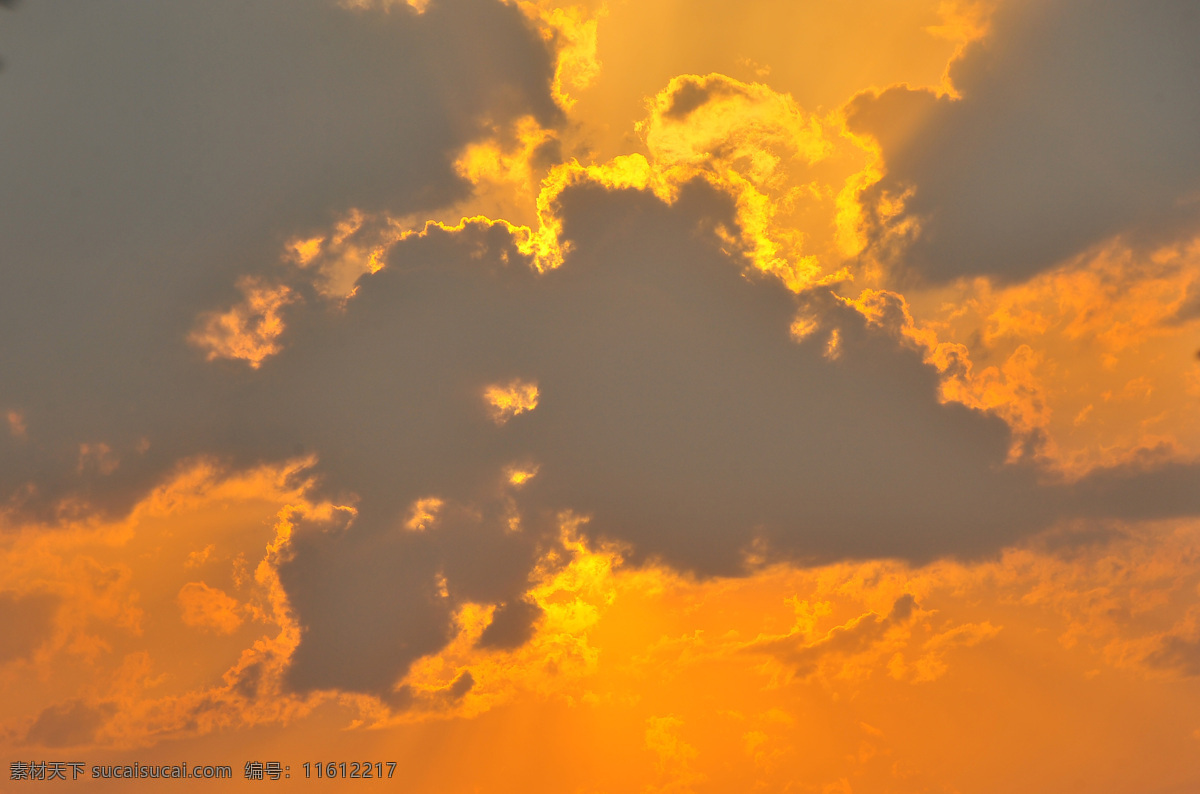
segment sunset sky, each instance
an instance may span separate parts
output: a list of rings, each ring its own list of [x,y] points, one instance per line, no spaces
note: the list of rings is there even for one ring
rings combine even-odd
[[[1200,6],[1189,0],[298,0],[177,3],[26,0],[0,4],[0,791],[246,789],[245,764],[278,762],[291,777],[246,788],[347,792],[579,794],[1186,794],[1200,790]],[[91,781],[93,765],[230,765],[235,782]],[[391,780],[305,779],[304,763],[395,763]],[[77,782],[15,781],[19,763],[83,762]]]

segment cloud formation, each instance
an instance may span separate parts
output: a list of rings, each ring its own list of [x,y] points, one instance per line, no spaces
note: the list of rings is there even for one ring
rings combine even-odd
[[[1000,420],[938,399],[938,374],[880,324],[832,297],[794,295],[778,281],[721,252],[706,229],[732,218],[726,197],[696,182],[670,206],[647,192],[580,185],[561,195],[561,216],[572,253],[563,266],[538,275],[502,230],[479,221],[451,231],[432,227],[393,246],[382,269],[363,277],[343,312],[296,312],[281,352],[265,361],[244,389],[239,440],[282,452],[296,439],[315,455],[328,494],[352,494],[357,513],[346,527],[300,529],[279,574],[304,630],[292,669],[295,686],[386,692],[414,660],[449,643],[455,604],[519,602],[538,554],[555,539],[563,510],[586,517],[583,533],[627,544],[629,561],[658,560],[707,575],[743,573],[754,556],[811,561],[885,556],[917,560],[988,553],[1070,515],[1138,517],[1195,513],[1194,468],[1181,463],[1146,473],[1135,467],[1105,470],[1071,487],[1040,485],[1036,469],[1008,461],[1012,431]],[[536,405],[495,422],[494,384],[538,384]],[[819,327],[797,342],[791,330],[799,312]],[[343,658],[346,646],[365,649],[352,663]]]
[[[240,276],[272,270],[286,237],[325,226],[350,206],[394,213],[427,212],[462,198],[470,189],[453,168],[454,154],[494,123],[531,115],[550,127],[562,119],[550,95],[554,64],[546,44],[515,8],[486,0],[447,0],[419,15],[406,8],[349,10],[318,0],[255,6],[218,2],[195,7],[31,3],[5,19],[0,45],[10,62],[0,83],[2,183],[0,305],[3,372],[0,400],[14,432],[1,434],[0,475],[5,498],[26,513],[49,517],[69,499],[120,514],[181,458],[226,443],[214,438],[213,417],[236,412],[234,393],[215,386],[187,341],[202,313],[233,302]]]
[[[1100,470],[1070,487],[1044,484],[1032,463],[1011,461],[1012,428],[999,417],[943,400],[939,375],[894,323],[814,285],[826,274],[802,256],[803,233],[773,248],[785,216],[774,205],[806,206],[782,162],[816,165],[828,156],[820,122],[784,95],[717,75],[679,77],[652,103],[644,157],[552,170],[537,201],[538,230],[476,216],[451,227],[410,221],[465,197],[498,130],[514,130],[521,157],[549,157],[562,114],[564,76],[544,37],[512,7],[482,0],[455,0],[422,8],[340,10],[312,4],[282,15],[234,16],[223,6],[62,18],[48,10],[29,15],[27,42],[68,41],[42,75],[6,75],[0,86],[24,112],[6,116],[5,191],[27,198],[0,221],[9,261],[2,291],[6,377],[0,397],[10,431],[0,437],[0,486],[13,522],[122,514],[188,463],[209,455],[228,470],[308,459],[309,495],[342,509],[298,518],[272,550],[265,575],[291,615],[280,641],[292,690],[365,692],[401,709],[415,702],[403,676],[452,642],[464,609],[492,609],[474,641],[483,649],[513,649],[532,636],[546,609],[526,595],[567,523],[594,544],[617,543],[630,563],[656,562],[701,576],[742,575],[765,563],[986,555],[1068,517],[1169,517],[1200,512],[1194,465]],[[925,103],[949,119],[991,96],[986,61],[1020,38],[1020,15],[997,19],[993,50],[970,49],[955,69],[962,101],[898,89],[852,106],[851,124],[866,132],[886,103]],[[245,620],[237,599],[197,580],[174,592],[186,623],[233,635]],[[950,237],[937,237],[938,192],[920,187],[904,206],[931,241],[972,241],[971,220],[949,217]],[[878,195],[922,179],[927,162],[879,132],[889,170]],[[148,24],[160,33],[125,51],[102,52],[96,30]],[[256,691],[261,661],[246,659],[222,694]],[[463,699],[476,683],[464,670],[437,697]],[[67,87],[90,97],[78,107],[55,103]],[[1036,38],[1028,52],[1047,59],[1059,50]],[[861,622],[870,641],[893,617]],[[835,204],[831,191],[814,188],[814,208]],[[938,144],[935,128],[920,129],[919,146]],[[1008,250],[1005,263],[1036,260]]]
[[[1200,78],[1200,58],[1193,43],[1200,34],[1200,13],[1188,2],[1149,3],[1016,0],[998,4],[988,35],[970,43],[948,71],[957,96],[904,85],[863,93],[846,107],[850,129],[878,139],[887,174],[862,194],[875,249],[894,267],[939,283],[961,276],[986,275],[1002,280],[1025,280],[1119,233],[1144,241],[1167,240],[1195,221],[1200,204],[1200,144],[1192,132],[1200,122],[1200,101],[1193,87]]]
[[[42,594],[20,595],[0,591],[0,665],[16,659],[27,658],[51,635],[53,617],[59,600],[51,595]]]

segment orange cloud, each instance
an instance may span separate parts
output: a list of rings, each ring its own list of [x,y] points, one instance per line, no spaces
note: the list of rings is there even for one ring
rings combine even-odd
[[[27,429],[24,418],[21,412],[14,410],[9,410],[6,414],[6,418],[11,435],[15,438],[22,439],[26,437],[27,433]]]
[[[240,604],[223,591],[209,586],[203,582],[188,582],[180,591],[178,597],[183,622],[189,626],[208,629],[225,634],[233,633],[244,621],[240,613]]]
[[[998,285],[986,279],[965,280],[950,287],[909,291],[905,294],[864,290],[852,303],[873,322],[891,329],[922,351],[942,375],[942,398],[1000,415],[1015,430],[1014,457],[1031,452],[1050,468],[1072,479],[1100,467],[1173,458],[1188,460],[1200,453],[1200,427],[1193,409],[1197,371],[1190,353],[1200,317],[1188,304],[1200,284],[1200,249],[1195,241],[1140,253],[1118,241],[1020,284]]]
[[[488,406],[492,420],[498,424],[503,424],[516,415],[534,410],[538,406],[539,393],[537,384],[516,379],[504,385],[491,385],[484,390],[484,399]]]
[[[259,280],[247,277],[240,280],[238,286],[244,297],[243,301],[224,312],[207,312],[198,319],[197,327],[189,337],[189,342],[205,351],[207,360],[222,358],[246,361],[252,368],[258,368],[264,360],[280,350],[278,339],[284,331],[281,310],[294,300],[291,290],[283,285],[273,286]]]

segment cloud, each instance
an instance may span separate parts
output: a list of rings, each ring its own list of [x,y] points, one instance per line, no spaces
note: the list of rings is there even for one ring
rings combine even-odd
[[[886,556],[922,561],[946,554],[984,555],[1069,515],[1175,515],[1197,510],[1196,497],[1183,485],[1195,472],[1189,465],[1111,470],[1070,488],[1039,485],[1036,469],[1006,462],[1012,437],[1003,421],[938,399],[937,375],[919,356],[839,300],[813,297],[805,307],[820,328],[798,343],[788,333],[802,302],[775,279],[746,270],[697,232],[731,211],[726,199],[703,185],[692,185],[672,207],[644,192],[583,185],[562,194],[563,229],[574,251],[562,267],[537,275],[495,229],[479,221],[454,232],[433,228],[395,244],[383,269],[362,278],[344,313],[297,315],[283,351],[263,364],[243,403],[254,422],[241,432],[266,444],[302,434],[330,493],[354,493],[357,515],[347,527],[298,530],[280,575],[305,632],[295,658],[295,685],[386,690],[414,660],[447,644],[456,603],[513,603],[524,590],[538,550],[555,537],[563,510],[587,517],[582,532],[628,545],[631,562],[657,558],[672,566],[709,575],[742,573],[756,543],[773,559],[821,560]],[[498,425],[491,418],[488,386],[518,381],[538,384],[537,406]],[[444,501],[416,533],[402,529],[429,497]],[[515,461],[534,464],[537,472],[517,487],[509,474]],[[837,331],[840,357],[827,356],[827,341]],[[363,654],[345,662],[345,647],[364,648]]]
[[[826,659],[832,657],[843,667],[847,658],[863,655],[878,655],[888,650],[887,635],[894,629],[904,630],[919,607],[911,594],[904,594],[895,600],[888,614],[884,615],[869,612],[831,629],[823,636],[810,642],[806,632],[796,632],[779,638],[762,638],[745,646],[746,651],[774,656],[801,678],[814,674]],[[908,639],[900,637],[899,646]]]
[[[115,710],[111,704],[92,706],[79,699],[66,703],[49,707],[42,711],[29,728],[25,737],[26,743],[52,748],[86,745],[92,741],[97,731],[107,718],[111,716]]]
[[[223,591],[209,586],[203,582],[189,582],[182,587],[178,596],[181,612],[181,618],[186,625],[209,629],[218,633],[229,634],[236,630],[243,621],[239,603]]]
[[[299,520],[278,566],[279,578],[301,631],[287,678],[296,690],[350,690],[388,696],[416,660],[450,643],[456,610],[465,603],[509,605],[521,602],[538,558],[556,540],[566,511],[585,517],[583,533],[627,545],[630,562],[651,559],[706,575],[744,573],[755,548],[772,558],[813,561],[884,556],[923,561],[945,554],[984,555],[1072,513],[1173,514],[1197,510],[1188,467],[1110,473],[1101,485],[1079,484],[1080,502],[1067,490],[1040,486],[1033,468],[1005,463],[1011,439],[1003,421],[938,399],[938,376],[922,357],[841,301],[815,294],[799,298],[776,280],[721,252],[706,229],[733,214],[728,198],[701,183],[685,187],[673,206],[646,192],[579,185],[561,195],[564,233],[574,252],[562,267],[538,275],[502,229],[479,222],[401,239],[388,252],[383,269],[361,276],[354,296],[337,312],[314,300],[295,307],[278,351],[255,369],[240,362],[194,362],[212,409],[191,415],[183,404],[179,421],[201,423],[211,452],[239,461],[313,453],[318,493],[354,506],[335,520]],[[537,401],[499,425],[493,419],[488,386],[537,383]],[[516,643],[533,615],[506,627],[512,606],[501,606],[484,646]],[[801,309],[818,328],[797,343],[789,330]],[[1146,476],[1159,488],[1161,502],[1146,504]],[[835,331],[841,354],[831,359],[826,348]],[[517,484],[513,467],[536,473]]]
[[[53,618],[60,600],[52,595],[20,595],[9,593],[0,593],[0,664],[31,655],[51,634]]]
[[[716,76],[679,78],[656,100],[647,134],[658,185],[645,158],[561,170],[538,202],[562,265],[544,268],[533,232],[484,217],[397,234],[397,221],[465,196],[461,155],[492,126],[540,131],[558,124],[551,53],[513,8],[464,0],[430,5],[421,13],[298,6],[293,14],[240,17],[219,6],[86,16],[77,22],[30,14],[35,33],[66,25],[60,59],[43,77],[10,78],[27,112],[4,117],[27,152],[4,191],[29,190],[27,205],[1,221],[16,266],[5,270],[4,322],[31,332],[4,336],[10,369],[0,407],[21,417],[22,432],[1,435],[0,482],[14,521],[122,512],[200,455],[229,470],[310,458],[311,496],[342,509],[294,518],[258,572],[289,617],[274,650],[249,659],[224,692],[258,691],[258,662],[288,658],[286,681],[295,691],[346,690],[405,705],[404,675],[454,639],[456,619],[472,606],[495,607],[477,637],[481,649],[511,649],[528,637],[539,614],[525,596],[567,524],[599,548],[614,543],[632,564],[652,560],[703,576],[744,574],[758,562],[985,555],[1069,515],[1175,515],[1200,511],[1192,466],[1110,471],[1071,490],[1042,485],[1033,466],[1007,463],[1012,431],[1000,418],[940,400],[938,373],[914,350],[852,306],[790,272],[765,246],[774,223],[767,198],[787,186],[773,153],[813,164],[826,156],[820,123],[768,88]],[[223,592],[192,582],[179,595],[190,622],[231,631],[240,617]],[[161,33],[103,60],[97,30],[152,24]],[[457,670],[446,697],[465,698],[475,679]],[[349,207],[362,207],[332,235],[324,232]],[[86,93],[78,107],[51,100]],[[74,122],[50,126],[51,109]]]
[[[645,787],[649,792],[692,792],[694,785],[703,782],[706,776],[695,771],[692,766],[699,752],[680,735],[684,724],[683,720],[673,715],[649,717],[646,721],[644,745],[656,758],[656,766],[660,777],[664,782],[660,785],[650,784]]]
[[[958,97],[901,85],[862,94],[846,107],[850,128],[879,140],[887,175],[862,193],[876,250],[900,269],[940,282],[964,275],[986,274],[1005,280],[1023,280],[1119,233],[1138,239],[1160,239],[1196,222],[1200,182],[1200,144],[1191,132],[1200,122],[1200,101],[1192,87],[1200,78],[1200,60],[1192,43],[1200,33],[1200,16],[1191,4],[1019,0],[999,5],[989,35],[968,45],[948,73]]]
[[[445,0],[418,14],[405,8],[348,10],[322,0],[248,5],[220,0],[193,7],[118,3],[100,7],[31,4],[5,20],[0,47],[11,60],[2,82],[0,236],[5,267],[0,277],[1,355],[6,365],[0,400],[11,431],[0,443],[0,491],[24,516],[64,517],[80,505],[122,514],[178,460],[211,445],[213,426],[199,418],[236,410],[230,383],[216,389],[188,339],[198,328],[227,343],[239,328],[258,334],[245,356],[267,355],[277,331],[272,318],[289,296],[266,290],[283,240],[324,227],[350,206],[394,213],[430,212],[467,196],[471,186],[454,170],[454,155],[497,124],[528,115],[547,128],[563,121],[550,93],[555,64],[547,44],[515,8],[489,0]],[[82,445],[105,451],[104,463],[67,475],[66,458],[79,458]],[[223,317],[205,314],[245,291],[248,310]]]
[[[1146,655],[1144,664],[1156,669],[1175,671],[1183,675],[1192,677],[1200,676],[1200,639],[1176,635],[1167,635],[1162,638],[1159,646]]]
[[[533,637],[534,623],[542,611],[534,604],[524,601],[516,601],[500,605],[493,615],[490,623],[480,636],[479,647],[505,649],[518,647]]]

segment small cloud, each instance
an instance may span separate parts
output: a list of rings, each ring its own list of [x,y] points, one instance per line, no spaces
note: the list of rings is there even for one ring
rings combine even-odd
[[[92,706],[81,700],[76,700],[44,709],[26,732],[25,743],[54,748],[85,745],[93,741],[99,728],[116,710],[111,704]]]
[[[486,648],[509,649],[519,647],[533,636],[535,623],[543,611],[535,604],[521,600],[501,605],[494,612],[490,623],[480,636],[478,646]]]
[[[389,13],[394,6],[407,6],[418,14],[423,14],[431,0],[340,0],[340,5],[344,8],[361,11],[379,9]]]
[[[181,617],[184,623],[189,626],[208,629],[224,634],[229,634],[235,631],[243,622],[238,601],[229,596],[223,591],[209,586],[203,582],[188,582],[179,592],[178,599],[181,609]]]
[[[456,700],[460,699],[469,691],[473,688],[475,682],[473,677],[469,671],[463,671],[454,681],[448,689],[448,694],[451,699]]]
[[[786,635],[760,638],[745,646],[745,650],[774,656],[800,676],[805,677],[816,673],[826,659],[839,660],[843,675],[851,669],[844,661],[854,657],[871,656],[889,649],[888,635],[890,628],[908,626],[919,606],[912,594],[904,594],[895,600],[891,609],[886,616],[873,612],[868,612],[828,631],[824,636],[810,641],[807,630],[794,631]]]
[[[906,678],[915,683],[929,682],[938,679],[949,670],[944,656],[953,649],[974,646],[994,637],[1000,632],[1001,628],[985,621],[981,623],[966,623],[952,628],[934,636],[924,643],[924,654],[908,668],[898,654],[889,666],[890,673],[897,679]]]
[[[243,300],[224,312],[208,312],[202,315],[198,326],[188,338],[191,343],[205,351],[207,360],[222,358],[246,361],[253,368],[258,369],[263,361],[281,350],[278,339],[285,329],[280,310],[294,300],[293,292],[285,285],[269,285],[258,279],[246,277],[237,284],[243,295]]]
[[[819,322],[816,317],[808,315],[802,315],[796,317],[789,329],[790,336],[794,341],[799,342],[805,339],[820,328]]]
[[[120,460],[107,443],[81,443],[79,447],[79,453],[77,461],[77,472],[81,474],[89,470],[97,471],[102,475],[112,474],[119,466]]]
[[[539,391],[536,383],[515,379],[504,385],[491,385],[485,389],[484,398],[490,407],[489,412],[493,421],[501,426],[513,417],[536,408],[538,404]]]
[[[185,562],[185,566],[189,568],[199,567],[209,560],[215,549],[214,544],[209,544],[201,550],[190,552]]]
[[[24,440],[27,436],[27,429],[24,417],[21,412],[14,410],[9,410],[6,416],[10,433],[15,438]]]
[[[770,65],[766,64],[762,64],[748,57],[741,57],[736,60],[737,65],[742,67],[750,71],[759,79],[763,79],[770,75],[771,69]]]
[[[880,729],[865,722],[860,721],[859,725],[862,730],[870,735],[878,737],[882,737],[884,733]]]
[[[671,761],[681,761],[686,762],[697,755],[696,750],[681,739],[678,733],[679,729],[683,724],[682,720],[674,716],[648,717],[645,736],[646,746],[659,756],[661,763],[667,763]]]
[[[49,594],[19,595],[0,592],[0,664],[16,659],[30,656],[49,636],[55,611],[60,599]]]
[[[514,486],[519,487],[525,484],[537,475],[539,468],[536,464],[526,465],[519,465],[515,464],[505,468],[504,473],[508,482]]]
[[[839,329],[833,329],[830,334],[827,341],[824,352],[824,356],[830,360],[837,360],[841,355],[842,350],[841,335]]]
[[[1154,669],[1172,671],[1186,677],[1200,677],[1200,640],[1195,631],[1185,631],[1176,633],[1169,633],[1162,636],[1156,647],[1144,656],[1144,663]]]
[[[442,499],[434,497],[427,497],[415,501],[412,507],[410,516],[405,525],[406,529],[416,532],[422,532],[431,527],[436,520],[444,504]]]

